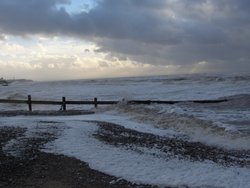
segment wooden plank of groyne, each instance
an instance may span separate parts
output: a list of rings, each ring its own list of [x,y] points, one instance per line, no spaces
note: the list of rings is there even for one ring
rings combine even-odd
[[[218,103],[225,102],[229,101],[226,99],[222,99],[224,100],[195,100],[179,101],[172,101],[156,100],[131,100],[126,102],[129,104],[149,104],[153,103],[158,104],[174,104],[184,102],[200,103]]]
[[[97,101],[97,104],[102,105],[106,105],[117,104],[120,102],[116,101]]]
[[[131,100],[126,102],[129,104],[149,104],[153,103],[162,104],[174,104],[179,102],[181,101],[166,101],[154,100],[150,101],[152,100]]]
[[[108,105],[117,104],[120,102],[118,101],[98,101],[96,97],[93,101],[66,101],[66,98],[64,97],[63,96],[62,101],[48,101],[36,100],[32,100],[30,94],[28,97],[28,100],[22,100],[4,99],[0,99],[0,103],[28,104],[29,106],[29,110],[32,111],[32,104],[47,105],[62,105],[63,109],[67,110],[66,109],[66,104],[77,105],[93,105],[96,107],[99,105]],[[132,104],[130,105],[137,104],[148,104],[148,105],[153,103],[156,104],[174,104],[184,102],[201,103],[205,104],[206,103],[217,103],[226,102],[229,100],[225,99],[221,99],[223,100],[195,100],[179,101],[175,101],[155,100],[132,100],[126,101],[125,105],[126,104]]]
[[[149,100],[131,100],[126,102],[129,104],[149,104],[153,103],[164,104],[173,104],[183,102],[203,103],[218,103],[225,102],[229,101],[225,99],[223,100],[197,100],[179,101],[171,101]],[[89,105],[87,104],[93,105],[97,103],[98,104],[117,104],[120,102],[118,101],[96,101],[98,102],[92,101],[65,101],[66,104],[84,104]],[[53,105],[62,105],[62,101],[46,101],[36,100],[32,100],[32,104],[36,104]],[[0,103],[21,103],[26,104],[29,102],[26,100],[18,100],[4,99],[0,99]]]
[[[195,100],[191,102],[198,103],[217,103],[226,102],[229,100],[225,99],[221,99],[223,100]]]
[[[84,105],[95,105],[96,103],[95,101],[66,101],[66,104],[76,105],[80,104],[79,105],[81,104]],[[99,105],[105,105],[118,104],[118,101],[97,101],[98,106]]]
[[[44,101],[36,100],[32,100],[32,104],[48,105],[62,105],[62,101]]]
[[[66,101],[66,104],[70,104],[75,105],[79,104],[80,106],[80,104],[85,105],[83,104],[89,105],[87,104],[92,105],[94,105],[94,101]]]

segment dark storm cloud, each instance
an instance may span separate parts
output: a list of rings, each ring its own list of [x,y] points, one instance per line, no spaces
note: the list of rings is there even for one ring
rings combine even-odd
[[[250,69],[249,61],[250,57],[249,53],[250,45],[250,0],[207,0],[159,0],[155,1],[149,0],[100,0],[96,7],[88,12],[84,12],[77,14],[70,14],[62,8],[59,9],[57,5],[70,3],[70,0],[0,0],[0,32],[5,33],[19,35],[45,34],[52,35],[68,35],[95,41],[101,47],[98,51],[104,51],[122,58],[129,58],[143,63],[160,64],[191,65],[196,62],[203,61],[207,61],[216,67],[217,62],[219,62],[229,69],[235,70],[236,64],[243,65]]]
[[[161,16],[154,13],[157,9],[157,7],[161,9],[159,2],[155,4],[146,0],[144,4],[142,1],[128,1],[106,0],[108,1],[103,1],[94,9],[93,9],[88,13],[83,13],[73,17],[74,23],[74,31],[77,34],[85,34],[102,38],[121,39],[126,39],[135,40],[140,42],[147,43],[172,44],[179,43],[181,40],[178,33],[178,28],[176,28],[175,23],[168,20],[164,20]],[[152,3],[154,5],[151,8]]]
[[[26,1],[18,0],[0,0],[0,30],[7,33],[19,35],[23,35],[41,33],[55,33],[60,32],[67,27],[67,25],[70,21],[69,16],[63,9],[59,10],[55,9],[57,4],[66,3],[69,1],[65,0],[24,0]]]

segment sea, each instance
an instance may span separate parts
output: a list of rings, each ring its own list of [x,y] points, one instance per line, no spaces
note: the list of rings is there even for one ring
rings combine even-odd
[[[155,105],[147,106],[147,108],[154,108],[160,111],[158,113],[180,115],[180,117],[186,116],[190,116],[207,121],[212,122],[213,126],[217,126],[223,128],[228,131],[243,133],[250,133],[250,75],[220,75],[197,74],[193,75],[161,76],[141,77],[119,78],[78,80],[42,82],[32,81],[19,81],[13,82],[7,86],[0,86],[0,99],[27,99],[27,95],[31,95],[34,100],[52,100],[61,101],[63,96],[68,100],[92,100],[96,97],[100,100],[114,100],[118,101],[131,100],[153,100],[184,101],[174,105]],[[27,105],[7,104],[0,104],[0,110],[26,110]],[[191,102],[184,102],[192,100],[216,100],[219,99],[226,99],[229,101],[216,104],[195,104]],[[36,110],[46,110],[48,109],[59,110],[60,106],[43,106],[41,105],[32,107]],[[87,109],[93,106],[73,106],[68,106],[69,109]]]
[[[90,167],[111,175],[123,178],[136,183],[145,183],[165,186],[169,185],[178,187],[184,185],[192,187],[250,187],[249,175],[250,127],[250,75],[195,74],[189,75],[173,75],[142,77],[92,79],[59,81],[48,81],[44,82],[19,80],[11,82],[8,86],[0,86],[0,99],[27,99],[28,94],[35,100],[50,100],[61,101],[63,96],[68,100],[87,100],[92,101],[96,98],[107,101],[112,100],[121,102],[115,105],[99,105],[97,109],[92,105],[67,105],[67,110],[89,110],[94,111],[95,115],[86,115],[71,117],[0,117],[0,126],[27,126],[30,131],[26,136],[31,136],[42,127],[49,131],[53,122],[59,127],[66,127],[63,134],[54,142],[50,144],[45,151],[75,157],[88,163]],[[119,125],[140,132],[157,135],[164,139],[181,140],[181,143],[194,143],[198,149],[206,151],[213,156],[212,151],[220,151],[214,155],[215,160],[195,159],[178,156],[168,156],[164,150],[172,151],[170,145],[160,149],[157,144],[152,146],[126,146],[119,145],[111,146],[96,139],[95,135],[99,129],[95,122],[106,122]],[[131,100],[157,100],[180,101],[179,103],[171,104],[130,105],[125,102]],[[0,111],[19,110],[28,110],[28,104],[0,104]],[[60,110],[60,106],[46,105],[33,105],[33,110]],[[194,103],[193,100],[223,100],[227,100],[219,103]],[[175,146],[183,152],[193,150],[186,144]],[[230,161],[228,165],[221,165],[220,160]],[[242,161],[243,165],[233,164],[233,160]],[[223,158],[224,153],[228,153],[225,159]],[[240,155],[237,159],[233,154]],[[13,146],[11,141],[9,148]],[[204,146],[208,145],[209,149]]]

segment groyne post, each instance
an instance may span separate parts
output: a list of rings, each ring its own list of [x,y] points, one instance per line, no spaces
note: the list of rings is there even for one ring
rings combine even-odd
[[[32,104],[31,95],[28,95],[28,100],[27,104],[28,103],[29,110],[31,113],[32,109]]]
[[[98,106],[97,98],[94,98],[94,105],[96,109]]]
[[[62,97],[62,110],[65,111],[66,111],[66,98],[64,97]]]

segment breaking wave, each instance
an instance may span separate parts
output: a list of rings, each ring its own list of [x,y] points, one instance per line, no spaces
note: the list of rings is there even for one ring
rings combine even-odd
[[[19,93],[13,93],[9,95],[8,95],[7,99],[27,99],[27,95],[26,95]]]
[[[198,83],[208,83],[231,82],[243,82],[250,81],[250,75],[240,76],[236,76],[220,75],[216,75],[196,74],[194,75],[175,76],[162,77],[162,80],[161,80],[163,84],[170,84],[187,83],[191,82]]]
[[[158,106],[130,106],[120,105],[118,111],[126,114],[127,115],[140,122],[150,124],[161,129],[167,129],[175,131],[179,133],[178,136],[181,135],[181,139],[186,139],[190,141],[199,142],[214,146],[221,147],[229,149],[243,149],[250,150],[250,134],[234,131],[229,131],[226,127],[218,126],[215,122],[208,120],[201,119],[192,115],[187,114],[169,110],[162,110],[162,108]]]
[[[45,82],[43,83],[50,84],[58,84],[58,83],[70,85],[72,84],[79,85],[87,84],[100,85],[119,85],[128,84],[149,83],[154,83],[173,84],[177,83],[196,82],[200,83],[213,82],[224,82],[228,81],[232,82],[249,81],[250,81],[250,75],[234,75],[232,76],[228,75],[224,75],[198,74],[192,74],[188,75],[176,75],[158,76],[136,77],[129,77],[115,78],[97,79],[93,79],[75,80],[61,81]]]

